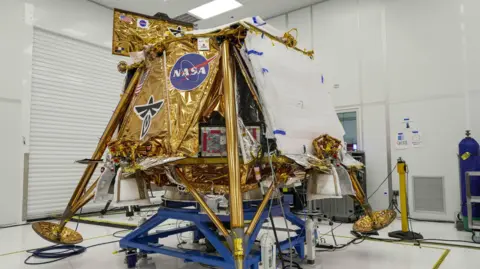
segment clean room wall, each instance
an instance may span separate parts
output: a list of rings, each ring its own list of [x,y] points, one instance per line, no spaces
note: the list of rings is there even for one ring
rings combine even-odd
[[[110,48],[113,32],[112,26],[113,18],[113,10],[101,6],[86,0],[26,0],[34,6],[34,23],[37,27],[97,45]]]
[[[476,81],[480,63],[480,2],[473,0],[387,0],[333,0],[311,6],[311,17],[306,10],[286,14],[287,29],[298,26],[300,40],[313,40],[319,75],[323,75],[338,109],[360,107],[362,118],[363,148],[367,153],[368,173],[368,188],[371,192],[384,179],[395,164],[398,157],[404,158],[410,166],[410,176],[443,176],[447,209],[445,213],[412,212],[413,217],[451,220],[459,205],[458,164],[456,157],[457,144],[463,138],[465,129],[471,129],[475,137],[480,138],[480,123],[479,116],[480,88]],[[413,120],[412,129],[417,129],[422,133],[424,142],[422,147],[397,150],[395,146],[395,136],[397,132],[406,130],[402,121],[406,116]],[[376,209],[387,207],[390,200],[383,194],[389,189],[386,184],[371,201]],[[393,188],[398,189],[398,177],[394,171]],[[305,38],[311,31],[312,37]],[[290,25],[290,17],[295,18]]]
[[[276,28],[282,31],[286,31],[287,30],[287,26],[286,15],[281,15],[276,17],[275,17],[267,20],[269,24],[270,24]]]
[[[311,13],[311,7],[307,7],[288,13],[287,29],[291,29],[296,28],[298,32],[294,31],[291,32],[292,35],[297,37],[298,42],[297,46],[303,49],[311,50],[313,46],[312,30]]]
[[[0,16],[5,23],[0,24],[0,34],[2,37],[0,43],[0,50],[2,53],[2,64],[0,64],[0,169],[1,173],[0,180],[0,225],[15,223],[21,220],[22,200],[22,172],[23,168],[22,147],[22,97],[29,80],[29,61],[31,61],[27,53],[30,44],[28,27],[25,24],[24,7],[22,2],[14,0],[8,0],[0,2]]]
[[[0,170],[2,174],[0,178],[0,204],[3,205],[0,211],[0,225],[18,223],[22,221],[24,158],[24,154],[28,154],[29,132],[31,72],[33,27],[38,27],[87,42],[106,47],[110,47],[112,31],[112,11],[85,0],[30,0],[26,1],[14,0],[0,1],[0,15],[6,23],[0,24],[0,33],[3,38],[0,43],[0,49],[3,53],[0,68],[0,149],[1,153],[0,162]]]
[[[29,14],[29,35],[33,36],[33,26],[89,43],[108,48],[111,48],[111,39],[113,34],[112,21],[113,11],[85,0],[26,0],[26,9]],[[25,152],[28,152],[30,126],[29,117],[22,121],[23,125],[23,135],[26,139]],[[30,104],[29,99],[30,93],[29,88],[24,99],[24,115],[30,115]],[[31,52],[32,44],[30,44],[29,54],[31,60]],[[116,69],[116,65],[111,67]]]

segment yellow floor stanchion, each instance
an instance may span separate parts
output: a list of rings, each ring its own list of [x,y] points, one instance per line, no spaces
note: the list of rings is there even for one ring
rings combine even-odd
[[[408,222],[409,216],[408,212],[407,183],[407,179],[406,177],[408,169],[407,164],[400,157],[397,161],[397,171],[399,175],[399,183],[400,201],[401,219],[402,229],[399,231],[390,232],[388,237],[396,238],[404,240],[410,240],[423,239],[423,236],[421,234],[410,231]]]

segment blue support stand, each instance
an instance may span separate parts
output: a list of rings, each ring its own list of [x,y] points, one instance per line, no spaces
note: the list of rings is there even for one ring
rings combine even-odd
[[[216,233],[216,229],[206,214],[201,213],[198,208],[184,208],[189,206],[196,205],[196,203],[175,203],[172,209],[173,204],[168,204],[169,207],[161,207],[155,215],[135,230],[130,233],[120,241],[120,247],[124,249],[139,249],[141,253],[152,254],[157,253],[182,259],[186,262],[195,262],[228,269],[235,269],[232,252],[227,248],[223,237]],[[178,234],[186,232],[194,232],[194,242],[202,238],[206,238],[213,246],[219,255],[213,255],[197,250],[188,250],[170,247],[163,245],[159,239]],[[261,251],[251,250],[261,229],[263,224],[268,217],[268,206],[267,206],[246,245],[245,250],[246,255],[245,262],[245,268],[258,269],[258,265],[261,259]],[[296,236],[290,238],[291,243],[301,258],[304,258],[305,253],[304,249],[305,235],[305,222],[289,211],[289,204],[285,198],[284,202],[285,218],[300,228],[296,232]],[[186,227],[172,229],[163,231],[159,231],[149,234],[150,231],[168,219],[191,221],[193,225]],[[251,220],[255,214],[260,201],[256,202],[244,202],[244,220]],[[282,211],[279,204],[273,204],[271,212],[273,217],[283,216]],[[217,217],[229,228],[230,216],[220,215]],[[280,249],[285,250],[290,248],[290,244],[289,240],[280,242]]]

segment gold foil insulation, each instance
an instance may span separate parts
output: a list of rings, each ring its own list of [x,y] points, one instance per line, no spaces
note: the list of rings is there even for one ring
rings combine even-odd
[[[321,159],[328,158],[330,157],[337,158],[342,145],[340,140],[333,137],[327,134],[324,134],[313,140],[313,147],[315,151],[316,156]]]
[[[163,55],[150,62],[138,85],[132,102],[116,137],[109,145],[110,151],[114,157],[129,157],[133,162],[139,157],[153,156],[157,157],[196,156],[199,150],[199,135],[198,124],[202,117],[206,117],[205,110],[211,105],[207,101],[217,98],[219,87],[217,82],[220,57],[216,48],[212,46],[209,51],[197,52],[196,42],[190,42],[185,40],[169,44]],[[191,75],[187,76],[178,72],[184,72],[184,68],[172,70],[176,63],[189,68],[193,68],[188,60],[182,60],[186,54],[200,55],[206,60],[203,64],[204,72],[209,72],[201,84],[192,90],[179,90],[173,86],[170,78],[174,75],[183,75],[186,82],[198,78]],[[147,131],[143,134],[145,130],[145,119],[138,113],[138,107],[150,105],[158,104],[158,111],[151,115]]]
[[[154,17],[127,11],[116,9],[114,10],[113,29],[113,40],[112,53],[116,55],[127,56],[132,52],[136,52],[143,51],[145,46],[150,45],[154,45],[163,41],[166,36],[181,36],[184,32],[193,30],[193,25],[173,20]]]
[[[199,193],[206,194],[213,194],[222,195],[229,194],[229,187],[228,168],[227,164],[203,164],[181,165],[176,165],[182,172],[183,176]],[[242,193],[259,188],[258,180],[256,180],[254,171],[252,166],[245,164],[241,164],[240,174],[241,184],[241,189]],[[142,172],[145,177],[148,181],[153,182],[159,186],[166,186],[174,185],[167,179],[165,168],[162,166],[157,166]],[[296,176],[295,172],[299,169],[294,165],[282,163],[273,163],[277,179],[283,183],[290,177]],[[271,169],[268,164],[261,169],[261,175],[263,175],[263,179],[265,179],[271,175]]]

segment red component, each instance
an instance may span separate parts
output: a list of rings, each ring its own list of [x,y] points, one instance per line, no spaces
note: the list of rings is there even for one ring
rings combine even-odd
[[[203,144],[202,142],[203,146],[202,144],[203,148],[203,151],[207,151],[207,133],[205,132],[203,132]]]

